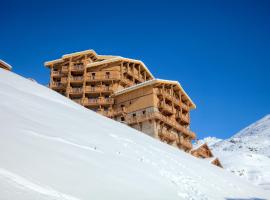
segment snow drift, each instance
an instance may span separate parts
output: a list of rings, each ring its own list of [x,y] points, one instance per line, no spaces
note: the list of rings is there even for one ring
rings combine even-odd
[[[47,200],[86,200],[93,199],[97,200],[120,199],[142,200],[207,199],[267,199],[270,194],[248,183],[234,175],[208,163],[151,138],[125,125],[106,118],[88,110],[47,88],[17,75],[0,69],[0,154],[0,199],[32,200],[36,199]]]

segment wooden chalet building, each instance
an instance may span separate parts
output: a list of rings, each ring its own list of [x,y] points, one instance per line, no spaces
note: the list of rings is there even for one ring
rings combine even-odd
[[[92,49],[80,52],[64,55],[59,59],[47,62],[44,64],[51,69],[49,87],[76,102],[88,108],[106,116],[111,117],[111,110],[114,104],[114,99],[111,95],[116,91],[144,82],[153,79],[153,76],[146,66],[140,61],[132,59],[129,59],[117,56],[107,56],[97,55]]]
[[[94,50],[88,50],[64,55],[59,59],[45,62],[45,66],[50,69],[50,82],[49,87],[54,90],[87,108],[97,112],[105,116],[126,124],[155,138],[179,148],[187,152],[192,151],[192,140],[196,139],[196,134],[190,130],[190,111],[196,108],[196,106],[178,82],[165,80],[155,79],[147,67],[141,61],[117,56],[112,56],[98,55]]]
[[[208,146],[207,143],[203,143],[205,144],[200,144],[196,145],[196,143],[193,148],[190,152],[193,156],[204,159],[209,160],[211,164],[213,164],[219,167],[223,168],[221,164],[221,163],[218,158],[214,157],[214,156],[211,150]]]

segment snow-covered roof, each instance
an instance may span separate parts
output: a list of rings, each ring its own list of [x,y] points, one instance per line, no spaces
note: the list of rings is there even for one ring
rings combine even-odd
[[[192,145],[193,147],[191,151],[193,151],[197,150],[203,146],[208,144],[205,143],[196,143]]]
[[[87,67],[92,67],[108,63],[119,61],[124,61],[137,63],[143,66],[144,68],[153,79],[154,77],[150,71],[142,61],[134,59],[125,58],[120,56],[108,55],[98,55],[94,50],[90,49],[90,50],[81,51],[63,55],[62,58],[50,61],[45,62],[44,65],[48,67],[50,67],[52,64],[64,62],[64,59],[76,56],[88,54],[93,54],[94,57],[96,57],[96,59],[100,59],[102,61],[98,61],[88,64]]]
[[[53,64],[58,63],[60,63],[64,61],[64,59],[76,56],[90,54],[94,54],[92,55],[98,59],[108,59],[116,57],[117,56],[109,55],[98,55],[94,50],[90,49],[88,50],[86,50],[72,53],[68,54],[64,54],[62,57],[62,58],[49,61],[47,61],[43,64],[48,67],[49,67]]]
[[[178,81],[174,81],[161,79],[154,79],[152,80],[146,81],[142,83],[126,88],[118,91],[113,94],[113,96],[115,96],[123,94],[134,90],[140,88],[151,85],[158,83],[173,84],[178,86],[181,91],[191,104],[191,108],[194,109],[196,108],[196,106],[195,104],[185,91],[181,85]]]
[[[9,70],[13,69],[12,68],[12,66],[6,62],[0,59],[0,66],[4,66],[3,67],[8,69]]]

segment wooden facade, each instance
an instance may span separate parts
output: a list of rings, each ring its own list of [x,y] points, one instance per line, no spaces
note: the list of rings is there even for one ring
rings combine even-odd
[[[88,50],[64,55],[59,59],[51,61],[45,62],[45,66],[51,69],[49,87],[54,90],[80,104],[85,107],[97,112],[103,115],[126,124],[151,136],[188,152],[192,149],[192,142],[196,137],[195,133],[190,130],[190,111],[196,107],[192,101],[178,82],[165,80],[155,79],[144,63],[138,60],[130,59],[117,56],[110,56],[98,55],[94,50]]]
[[[2,60],[0,60],[0,68],[10,71],[12,70],[12,69],[11,65],[10,65],[4,61]]]
[[[191,141],[196,138],[195,133],[190,130],[190,110],[195,108],[195,104],[191,100],[186,94],[178,82],[157,79],[153,79],[129,88],[121,90],[113,94],[115,100],[113,109],[123,111],[117,113],[119,114],[112,117],[118,121],[123,122],[134,128],[162,141],[187,151],[191,150],[192,146]]]
[[[51,69],[49,87],[76,102],[88,108],[106,116],[110,117],[114,114],[112,109],[114,102],[112,95],[114,92],[122,89],[128,87],[153,79],[153,76],[147,68],[142,62],[137,60],[124,58],[117,56],[106,56],[98,55],[92,50],[84,51],[65,55],[60,59],[47,62],[44,64]]]

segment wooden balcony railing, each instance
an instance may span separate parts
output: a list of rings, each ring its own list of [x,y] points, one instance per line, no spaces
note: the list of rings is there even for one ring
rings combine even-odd
[[[83,89],[81,88],[70,88],[69,93],[72,94],[82,94],[83,93]]]
[[[113,91],[113,87],[111,86],[101,86],[97,87],[87,86],[85,88],[85,92],[88,93],[98,93],[107,92],[111,92]]]
[[[133,81],[129,80],[131,79],[123,78],[121,81],[125,83],[126,85],[130,86],[134,85]]]
[[[163,112],[170,113],[168,114],[173,114],[174,112],[174,107],[165,103],[166,102],[160,102],[158,105],[158,106],[162,111]]]
[[[64,74],[68,73],[68,66],[62,66],[62,71],[61,69],[62,73],[66,73]]]
[[[159,95],[163,96],[169,100],[174,102],[175,104],[180,105],[181,103],[179,98],[173,95],[172,95],[166,91],[164,91],[160,88],[159,88],[155,91],[157,91],[157,95]]]
[[[61,72],[59,71],[53,71],[51,72],[52,76],[61,76]]]
[[[189,111],[189,107],[184,103],[182,102],[181,106],[185,111]]]
[[[178,119],[182,118],[180,117],[182,116],[180,111],[177,111],[175,114],[175,118]]]
[[[83,82],[84,77],[82,76],[71,76],[70,78],[70,82],[74,82],[78,83]]]
[[[178,140],[177,144],[180,145],[181,145],[188,149],[192,149],[192,145],[190,141],[186,140],[182,137],[179,137]]]
[[[94,75],[90,72],[88,72],[86,77],[86,81],[96,81],[105,80],[103,81],[110,80],[119,80],[120,78],[120,72],[110,72],[110,74],[106,74],[106,72],[95,72]]]
[[[188,124],[190,123],[190,119],[188,115],[182,115],[180,119],[184,122]]]
[[[64,85],[60,82],[51,82],[50,85],[51,88],[54,89],[64,89]]]
[[[67,77],[61,77],[61,83],[63,84],[67,84]]]
[[[75,71],[80,72],[84,71],[84,66],[82,65],[76,65],[71,67],[71,71]]]
[[[108,105],[112,105],[114,103],[114,99],[110,98],[101,98],[91,99],[85,98],[84,101],[84,105],[89,106],[105,105],[107,104]]]
[[[171,118],[165,116],[159,112],[152,112],[142,115],[133,117],[133,116],[126,117],[126,120],[127,124],[134,124],[139,123],[144,121],[153,119],[157,119],[165,123],[176,130],[188,136],[192,139],[195,139],[196,137],[195,133],[193,132],[181,125],[176,121]]]
[[[161,140],[166,141],[169,143],[171,143],[175,141],[177,141],[178,137],[179,136],[166,130],[160,130],[159,129],[158,134]]]

